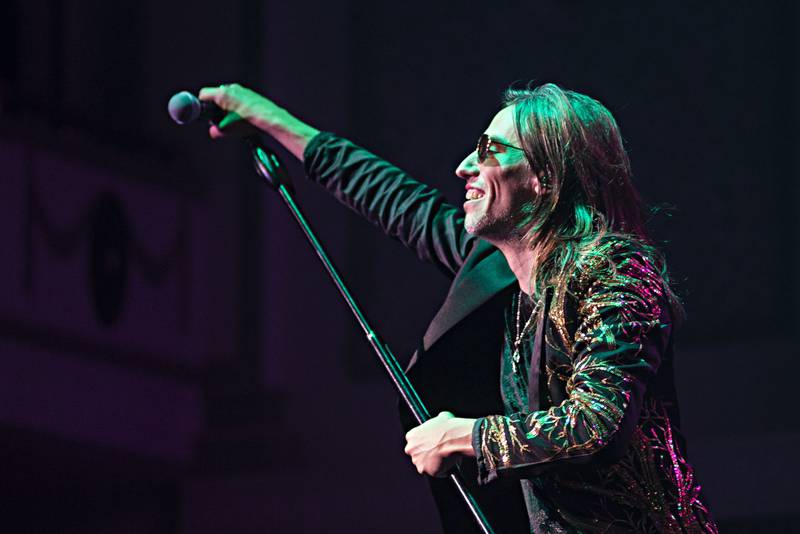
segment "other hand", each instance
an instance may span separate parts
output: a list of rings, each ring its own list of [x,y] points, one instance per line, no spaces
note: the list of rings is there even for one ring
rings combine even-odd
[[[435,417],[408,432],[406,436],[407,443],[405,451],[411,458],[419,473],[439,477],[446,476],[449,471],[462,456],[474,456],[471,441],[472,429],[475,419],[458,418],[449,412],[441,412]]]

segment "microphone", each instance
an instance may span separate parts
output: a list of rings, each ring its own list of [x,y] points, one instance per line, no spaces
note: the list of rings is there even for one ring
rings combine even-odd
[[[214,102],[202,101],[188,91],[181,91],[170,98],[167,108],[170,116],[178,124],[183,125],[191,123],[199,119],[216,123],[222,120],[226,116],[227,112],[217,106]]]

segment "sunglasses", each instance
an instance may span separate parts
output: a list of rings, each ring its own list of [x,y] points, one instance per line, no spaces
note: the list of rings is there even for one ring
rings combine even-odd
[[[494,140],[487,134],[484,133],[479,137],[476,150],[478,162],[483,163],[487,158],[489,153],[489,149],[492,144],[500,145],[519,150],[524,150],[521,148]]]

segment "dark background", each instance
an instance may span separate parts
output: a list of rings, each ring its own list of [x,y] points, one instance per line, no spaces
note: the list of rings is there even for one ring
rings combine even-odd
[[[555,82],[601,99],[618,118],[629,149],[638,185],[649,203],[675,208],[653,220],[652,230],[667,252],[674,279],[690,316],[679,338],[677,377],[690,458],[724,532],[796,532],[800,526],[795,500],[800,429],[796,412],[799,226],[798,221],[798,8],[791,2],[616,3],[570,2],[259,2],[252,0],[184,3],[36,0],[3,2],[0,50],[0,296],[0,529],[10,532],[122,533],[301,532],[436,532],[437,522],[423,482],[404,455],[393,394],[358,329],[280,202],[252,173],[245,148],[235,139],[211,143],[202,127],[176,127],[165,114],[166,100],[179,90],[238,81],[258,89],[312,124],[350,137],[439,188],[458,204],[464,189],[452,172],[493,115],[504,87],[515,81]],[[301,178],[301,167],[292,161],[300,201],[374,324],[402,358],[407,358],[444,296],[448,281]]]

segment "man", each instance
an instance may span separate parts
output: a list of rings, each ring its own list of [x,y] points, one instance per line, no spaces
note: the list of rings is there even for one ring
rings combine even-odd
[[[673,327],[682,310],[669,285],[663,260],[645,233],[640,199],[632,183],[630,167],[615,120],[603,105],[586,96],[548,84],[530,89],[508,91],[503,106],[455,173],[465,181],[466,197],[462,212],[445,202],[440,194],[354,144],[306,125],[264,97],[237,85],[202,89],[200,97],[236,114],[209,131],[214,138],[239,117],[274,137],[303,162],[309,175],[344,202],[453,278],[453,284],[413,360],[408,374],[437,416],[407,433],[407,452],[420,473],[440,477],[458,462],[466,471],[473,467],[483,487],[498,487],[504,481],[520,481],[487,495],[487,514],[500,531],[520,531],[513,506],[521,485],[527,516],[525,528],[535,532],[717,532],[684,454],[672,374]],[[433,483],[445,530],[459,533],[468,528],[441,486]]]

